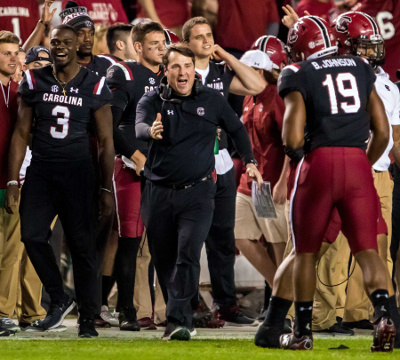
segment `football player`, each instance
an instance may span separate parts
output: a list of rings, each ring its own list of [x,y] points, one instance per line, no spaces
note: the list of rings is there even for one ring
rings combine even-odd
[[[96,290],[96,260],[94,232],[98,215],[100,220],[111,215],[113,207],[112,184],[114,149],[112,137],[112,117],[109,105],[111,94],[103,79],[76,62],[77,34],[75,29],[67,25],[60,25],[51,32],[50,51],[55,66],[47,66],[41,69],[28,70],[18,90],[21,96],[16,127],[11,141],[9,164],[9,184],[6,195],[6,210],[11,213],[15,212],[19,197],[18,184],[18,174],[24,157],[33,120],[35,117],[35,126],[33,134],[32,162],[28,170],[21,197],[20,211],[21,217],[21,237],[33,265],[51,299],[51,305],[42,326],[44,330],[55,328],[61,324],[64,318],[74,306],[74,301],[65,294],[61,276],[51,247],[48,241],[51,235],[50,226],[53,219],[58,214],[63,225],[73,260],[76,295],[80,315],[79,336],[90,337],[98,335],[94,328],[94,317],[97,305],[95,300]],[[88,128],[93,116],[96,122],[101,178],[101,195],[97,195],[96,177],[94,173],[89,144],[90,140]]]

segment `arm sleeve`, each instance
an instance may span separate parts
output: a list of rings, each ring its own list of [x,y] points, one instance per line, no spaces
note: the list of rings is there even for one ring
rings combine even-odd
[[[302,95],[304,100],[306,99],[305,86],[303,85],[307,82],[302,77],[302,73],[299,69],[297,64],[292,65],[288,66],[283,69],[278,80],[278,92],[282,99],[288,94],[295,91],[299,91]]]
[[[27,76],[25,75],[19,85],[18,89],[18,93],[21,98],[29,105],[32,106],[33,90],[30,90],[29,87],[27,79]]]
[[[219,114],[219,124],[230,136],[240,156],[245,163],[246,164],[251,162],[254,158],[250,140],[248,134],[244,125],[239,119],[225,98],[219,98],[218,104]]]
[[[105,78],[106,77],[102,77],[98,84],[96,86],[94,92],[95,96],[95,100],[94,104],[93,109],[94,112],[98,110],[104,106],[110,103],[112,99],[112,95],[109,88],[106,83]]]
[[[157,114],[154,102],[155,102],[156,93],[152,91],[152,92],[145,94],[140,100],[137,106],[136,113],[136,121],[135,126],[136,136],[138,140],[148,141],[153,140],[149,134],[149,130],[156,118]]]

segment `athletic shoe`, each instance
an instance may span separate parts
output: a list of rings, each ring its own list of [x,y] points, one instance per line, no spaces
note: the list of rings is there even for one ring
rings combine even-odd
[[[165,330],[162,340],[170,340],[187,341],[191,339],[191,331],[187,328],[171,322],[169,322]]]
[[[15,332],[11,330],[0,330],[0,337],[10,337],[15,335]]]
[[[206,311],[202,312],[195,312],[193,318],[193,326],[197,328],[221,328],[225,325],[225,321],[221,319],[218,318],[218,314],[210,311]]]
[[[127,307],[127,308],[122,309],[119,314],[119,326],[120,330],[127,331],[140,331],[140,326],[136,318],[136,312],[135,308],[131,307]]]
[[[10,331],[17,332],[21,331],[21,328],[17,325],[9,318],[0,318],[0,331]]]
[[[49,332],[63,332],[67,330],[67,326],[60,325],[54,328],[46,330],[44,330],[42,325],[44,320],[45,319],[40,319],[34,321],[26,326],[21,326],[21,323],[20,326],[23,332],[42,332],[44,331]]]
[[[305,335],[300,338],[297,338],[293,333],[291,334],[285,334],[280,336],[280,343],[281,349],[292,350],[312,350],[313,348],[313,339],[312,335]]]
[[[118,317],[114,317],[114,316],[109,310],[108,306],[102,304],[100,316],[104,321],[109,323],[111,326],[115,326],[115,327],[119,326],[119,322]]]
[[[142,329],[147,330],[156,330],[157,328],[153,320],[149,317],[145,317],[143,318],[137,320],[137,321]]]
[[[197,333],[197,332],[195,328],[193,327],[189,329],[190,335],[192,337],[198,334]]]
[[[374,325],[373,340],[373,344],[371,347],[371,352],[392,352],[393,350],[396,334],[396,329],[394,324],[391,319],[386,317],[382,317],[378,323]]]
[[[78,335],[79,337],[84,338],[98,337],[98,333],[95,329],[94,319],[81,319],[80,321]]]
[[[327,329],[315,331],[313,332],[320,333],[325,333],[339,335],[349,336],[353,336],[354,335],[354,331],[340,323],[336,323]]]
[[[367,319],[363,319],[363,320],[351,322],[343,322],[342,324],[347,327],[351,329],[356,329],[373,330],[374,328],[374,324],[368,320]]]
[[[284,329],[280,326],[267,326],[263,324],[259,326],[259,327],[257,332],[255,336],[255,345],[264,348],[275,348],[280,349],[280,336],[284,334]]]
[[[111,328],[111,324],[107,321],[103,320],[99,314],[96,314],[94,318],[94,324],[95,328]]]
[[[61,304],[51,303],[49,309],[45,318],[42,323],[43,330],[47,330],[56,328],[61,325],[64,319],[69,312],[75,307],[75,303],[71,297],[65,303]]]
[[[225,321],[225,325],[230,326],[235,326],[239,327],[244,326],[258,326],[259,322],[256,320],[248,317],[244,315],[241,311],[238,306],[231,306],[230,308],[226,309],[220,309],[220,319]]]

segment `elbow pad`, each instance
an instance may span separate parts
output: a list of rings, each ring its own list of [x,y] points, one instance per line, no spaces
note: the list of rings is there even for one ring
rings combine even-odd
[[[295,149],[292,148],[288,146],[284,146],[284,151],[285,153],[289,158],[297,163],[301,161],[301,160],[304,156],[304,151],[303,147],[302,147]]]

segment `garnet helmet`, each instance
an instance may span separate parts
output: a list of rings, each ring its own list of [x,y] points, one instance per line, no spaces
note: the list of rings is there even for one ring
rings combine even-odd
[[[172,45],[172,44],[179,43],[180,41],[180,39],[175,33],[168,29],[164,29],[164,33],[166,41],[166,47],[168,47]]]
[[[315,16],[304,16],[297,21],[289,30],[287,44],[289,50],[289,54],[293,62],[297,62],[309,59],[315,59],[337,53],[337,47],[335,44],[335,39],[330,25],[322,18]]]
[[[338,47],[338,54],[350,54],[358,56],[362,56],[368,60],[373,67],[384,64],[385,53],[384,40],[379,30],[378,26],[371,16],[365,13],[352,11],[340,15],[334,22],[332,26]]]
[[[280,71],[287,65],[288,61],[287,57],[287,53],[285,49],[285,44],[280,40],[276,36],[265,35],[258,38],[254,43],[251,48],[251,50],[260,50],[264,52],[268,55],[271,60],[273,64],[273,68]]]

